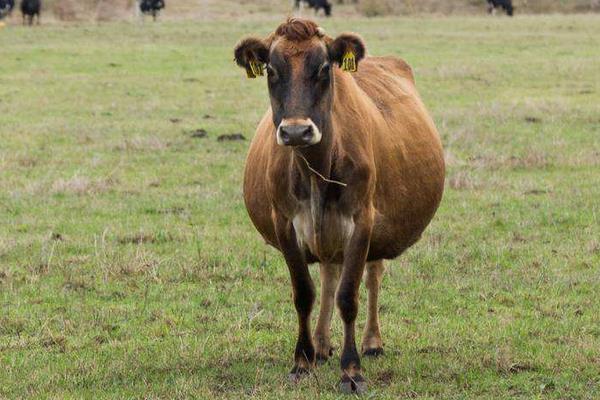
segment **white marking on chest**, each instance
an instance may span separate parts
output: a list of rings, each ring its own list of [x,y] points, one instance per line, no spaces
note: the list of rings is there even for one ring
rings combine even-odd
[[[324,260],[333,256],[339,252],[343,252],[344,247],[354,230],[355,224],[352,218],[341,213],[335,209],[325,207],[322,224],[321,242],[319,247],[316,242],[315,223],[311,209],[310,201],[306,201],[301,203],[299,210],[292,220],[299,247],[303,248],[307,247],[313,254]]]
[[[309,206],[303,204],[301,207],[299,212],[294,216],[293,220],[293,224],[295,231],[298,244],[302,249],[305,245],[309,247],[314,247],[314,226],[311,213]]]

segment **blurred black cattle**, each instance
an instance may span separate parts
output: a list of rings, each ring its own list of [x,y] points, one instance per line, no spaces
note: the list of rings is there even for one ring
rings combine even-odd
[[[508,16],[513,16],[514,10],[513,3],[512,5],[512,0],[488,0],[488,11],[491,15],[495,9],[500,7],[500,8],[504,9]]]
[[[148,15],[152,15],[154,21],[156,21],[158,15],[163,8],[165,8],[165,0],[140,0],[140,9],[142,13]]]
[[[39,26],[40,22],[41,4],[41,0],[22,0],[20,6],[22,14],[23,20],[23,24],[25,25],[27,20],[28,25],[32,25],[35,17],[37,16],[37,23]]]
[[[14,0],[0,0],[0,20],[2,19],[8,15],[10,15],[15,5]]]
[[[332,7],[331,2],[330,4],[328,0],[295,0],[295,7],[298,8],[300,7],[300,3],[302,2],[306,3],[309,7],[315,9],[315,13],[319,13],[317,12],[321,9],[323,9],[326,16],[331,16],[331,11]]]

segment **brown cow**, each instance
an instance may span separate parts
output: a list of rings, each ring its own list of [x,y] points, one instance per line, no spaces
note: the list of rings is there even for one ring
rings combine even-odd
[[[380,355],[383,351],[378,319],[378,294],[384,268],[382,260],[395,258],[417,241],[432,218],[442,198],[445,170],[441,143],[433,122],[419,98],[410,67],[402,60],[391,57],[367,57],[363,40],[355,34],[343,34],[334,39],[327,36],[313,21],[291,18],[265,39],[247,38],[235,47],[235,60],[252,77],[260,75],[266,65],[271,106],[260,123],[250,148],[245,171],[244,192],[245,203],[253,223],[266,241],[283,253],[291,276],[294,302],[299,321],[299,332],[295,352],[295,364],[289,377],[295,381],[312,369],[316,360],[325,360],[331,356],[330,325],[335,300],[344,323],[344,341],[341,356],[342,379],[341,388],[344,392],[363,392],[366,387],[360,368],[360,360],[355,341],[355,321],[358,310],[358,292],[366,264],[366,285],[368,289],[368,317],[362,341],[362,355]],[[315,298],[315,289],[307,265],[320,262],[321,288],[321,308],[313,338],[310,331],[310,316]],[[347,70],[358,70],[353,74],[343,71],[341,65]]]

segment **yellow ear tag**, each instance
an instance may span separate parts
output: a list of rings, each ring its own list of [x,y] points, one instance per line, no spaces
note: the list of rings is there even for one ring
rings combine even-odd
[[[249,64],[246,70],[248,78],[255,78],[258,76],[263,76],[264,74],[264,65],[256,60],[251,60],[253,61],[249,61]]]
[[[349,51],[345,53],[345,54],[342,61],[342,70],[344,71],[351,72],[355,72],[357,71],[357,67],[356,60],[354,52],[350,51]]]

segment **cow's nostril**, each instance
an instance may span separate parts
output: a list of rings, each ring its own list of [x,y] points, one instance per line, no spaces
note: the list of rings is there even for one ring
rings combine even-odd
[[[281,130],[281,135],[280,133],[281,138],[285,144],[286,143],[289,142],[289,135],[285,130]]]
[[[303,134],[302,137],[304,141],[309,142],[312,140],[313,136],[312,128],[308,127]]]

